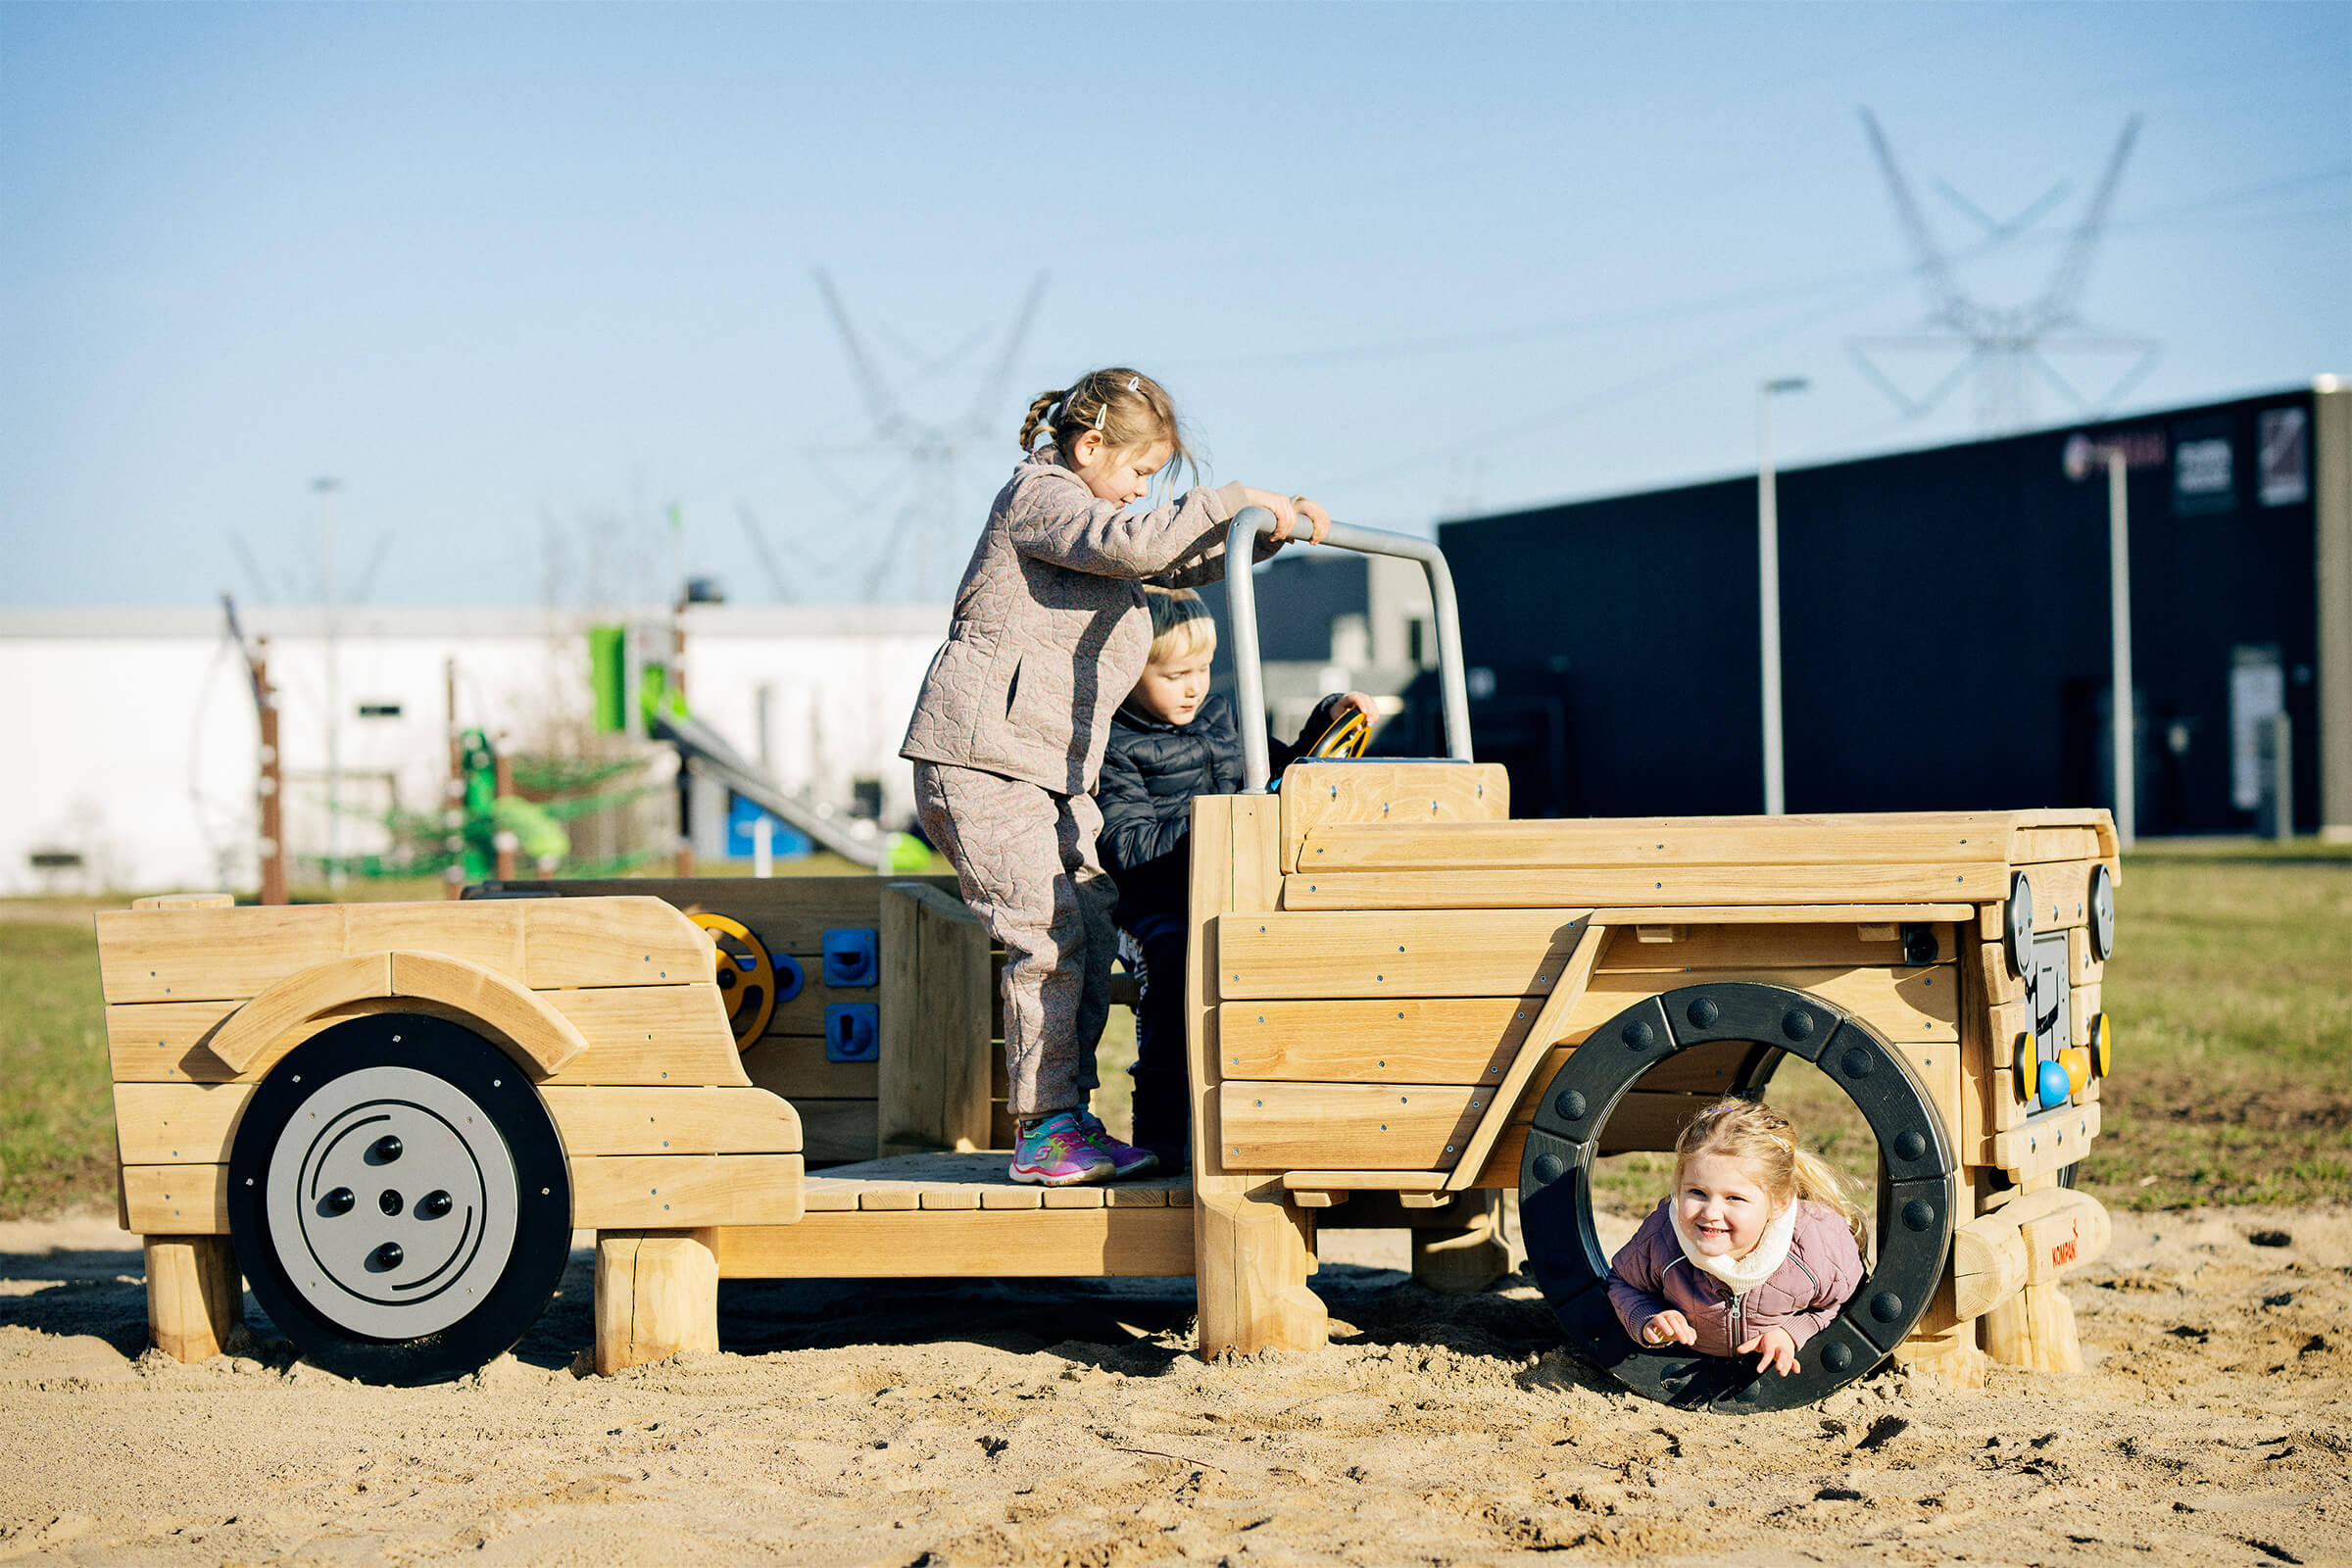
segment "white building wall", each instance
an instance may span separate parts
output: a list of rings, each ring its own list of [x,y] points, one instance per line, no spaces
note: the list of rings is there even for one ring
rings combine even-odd
[[[0,611],[0,733],[11,737],[0,770],[0,894],[72,887],[249,889],[258,884],[257,721],[243,669],[217,612]],[[458,661],[458,721],[506,735],[515,751],[546,751],[590,720],[586,627],[618,616],[574,611],[358,609],[342,612],[335,638],[346,855],[385,848],[376,817],[394,802],[417,810],[438,805],[447,771],[446,661]],[[845,808],[859,777],[882,781],[884,824],[898,826],[912,813],[908,768],[895,754],[923,672],[947,625],[946,607],[695,607],[688,613],[689,704],[749,757],[759,755],[761,690],[768,706],[771,768],[787,791]],[[289,845],[298,856],[324,853],[328,654],[318,611],[248,612],[247,635],[269,638],[270,676],[279,693]],[[80,855],[80,873],[41,873],[30,861],[44,849]],[[361,704],[398,704],[397,718],[357,718]]]

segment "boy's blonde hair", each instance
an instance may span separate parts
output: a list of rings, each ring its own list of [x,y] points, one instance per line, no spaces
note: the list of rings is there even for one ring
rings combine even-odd
[[[1845,1220],[1859,1250],[1867,1251],[1867,1233],[1859,1207],[1847,1190],[1843,1177],[1818,1156],[1798,1146],[1791,1122],[1780,1112],[1759,1102],[1734,1098],[1710,1105],[1682,1130],[1676,1145],[1676,1188],[1679,1193],[1686,1161],[1702,1154],[1720,1154],[1754,1164],[1762,1186],[1777,1209],[1793,1200],[1808,1200],[1832,1207]]]
[[[1172,474],[1178,466],[1195,466],[1169,394],[1151,377],[1124,366],[1093,370],[1063,389],[1041,392],[1032,402],[1017,438],[1024,452],[1030,451],[1041,428],[1066,451],[1088,431],[1099,431],[1113,453],[1141,452],[1156,444],[1166,443],[1170,454],[1162,471]]]
[[[1153,634],[1148,658],[1151,662],[1160,662],[1206,654],[1213,655],[1217,642],[1216,626],[1200,595],[1191,589],[1168,589],[1147,584],[1145,590]]]

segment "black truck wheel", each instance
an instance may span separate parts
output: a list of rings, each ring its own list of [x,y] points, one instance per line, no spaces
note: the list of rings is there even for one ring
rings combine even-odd
[[[238,1262],[259,1303],[307,1359],[340,1374],[374,1383],[425,1384],[468,1373],[513,1347],[545,1307],[568,1259],[571,1207],[567,1166],[558,1130],[524,1070],[500,1048],[460,1024],[419,1013],[381,1013],[335,1024],[288,1053],[257,1087],[238,1124],[228,1167],[230,1228]]]
[[[1542,1096],[1522,1157],[1521,1221],[1530,1266],[1578,1356],[1634,1392],[1668,1404],[1748,1413],[1809,1405],[1871,1370],[1910,1332],[1941,1280],[1950,1245],[1955,1163],[1947,1135],[1927,1092],[1901,1054],[1840,1008],[1809,994],[1781,986],[1725,982],[1684,988],[1639,1003],[1600,1027],[1571,1054]],[[1622,1329],[1605,1293],[1608,1259],[1595,1234],[1591,1198],[1592,1169],[1602,1126],[1621,1098],[1647,1069],[1680,1051],[1720,1042],[1746,1042],[1812,1060],[1852,1099],[1873,1129],[1883,1159],[1876,1264],[1838,1317],[1802,1347],[1792,1374],[1757,1374],[1751,1358],[1722,1358],[1640,1346]]]

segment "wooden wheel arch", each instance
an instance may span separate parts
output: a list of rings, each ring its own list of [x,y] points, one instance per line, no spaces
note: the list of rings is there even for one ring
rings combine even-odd
[[[208,1044],[211,1052],[239,1075],[250,1071],[274,1048],[320,1017],[371,1002],[394,1000],[426,1004],[418,1010],[444,1010],[468,1020],[535,1077],[544,1079],[585,1052],[589,1045],[579,1028],[527,988],[483,965],[434,953],[387,951],[353,956],[306,969],[273,982],[227,1017]]]

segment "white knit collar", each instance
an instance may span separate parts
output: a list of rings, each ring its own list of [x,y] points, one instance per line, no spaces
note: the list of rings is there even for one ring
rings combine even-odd
[[[1679,1204],[1669,1198],[1667,1213],[1684,1255],[1696,1268],[1722,1281],[1736,1297],[1768,1280],[1785,1262],[1791,1247],[1799,1203],[1794,1199],[1772,1220],[1755,1248],[1743,1259],[1701,1255],[1679,1211]]]

